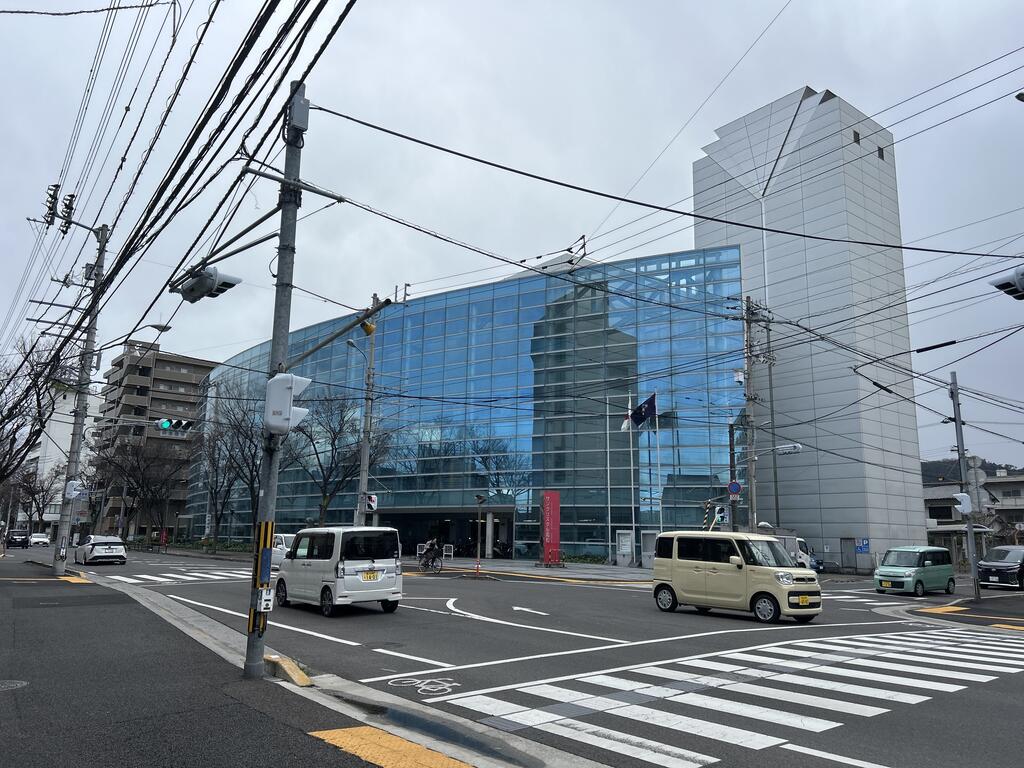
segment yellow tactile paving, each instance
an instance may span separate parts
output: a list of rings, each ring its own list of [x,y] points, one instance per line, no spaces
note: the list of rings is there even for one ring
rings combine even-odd
[[[1011,630],[1024,631],[1024,626],[1020,625],[1002,624],[993,624],[992,627]]]
[[[370,726],[357,726],[357,727],[311,732],[310,735],[320,739],[381,768],[472,768],[469,764],[453,759],[415,743]]]
[[[920,609],[916,612],[942,614],[955,613],[969,610],[968,608],[955,606],[941,606],[937,607]]]
[[[62,576],[60,577],[56,577],[60,580],[68,583],[79,584],[88,584],[93,583],[85,578],[77,576]]]

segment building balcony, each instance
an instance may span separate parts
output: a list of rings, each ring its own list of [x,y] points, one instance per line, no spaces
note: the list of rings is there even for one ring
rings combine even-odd
[[[179,370],[168,370],[157,367],[153,369],[153,381],[161,380],[179,383],[198,385],[205,375],[191,372],[183,372]]]
[[[149,407],[150,402],[150,398],[148,395],[142,396],[144,395],[125,394],[120,398],[120,402],[124,405]]]

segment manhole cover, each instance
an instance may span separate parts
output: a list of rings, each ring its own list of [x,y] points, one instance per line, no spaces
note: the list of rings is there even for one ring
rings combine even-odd
[[[28,685],[27,681],[11,680],[0,680],[0,692],[11,690],[13,690],[24,687]]]

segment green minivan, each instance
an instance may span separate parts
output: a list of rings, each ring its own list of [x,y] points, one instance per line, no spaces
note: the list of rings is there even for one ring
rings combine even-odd
[[[924,595],[927,591],[944,589],[947,594],[953,594],[955,590],[955,581],[950,552],[945,548],[922,546],[903,546],[889,549],[885,554],[879,567],[874,573],[875,588],[878,593],[895,592],[911,592],[919,597]]]

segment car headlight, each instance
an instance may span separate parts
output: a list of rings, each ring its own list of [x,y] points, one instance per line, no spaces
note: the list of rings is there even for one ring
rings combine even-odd
[[[873,576],[877,578],[880,575],[878,570],[876,570],[873,572]]]
[[[788,572],[776,572],[774,575],[776,580],[782,585],[792,585],[794,582],[794,578],[792,573]]]
[[[903,572],[903,577],[908,578],[912,577],[914,575],[914,571],[910,570],[908,570]]]

